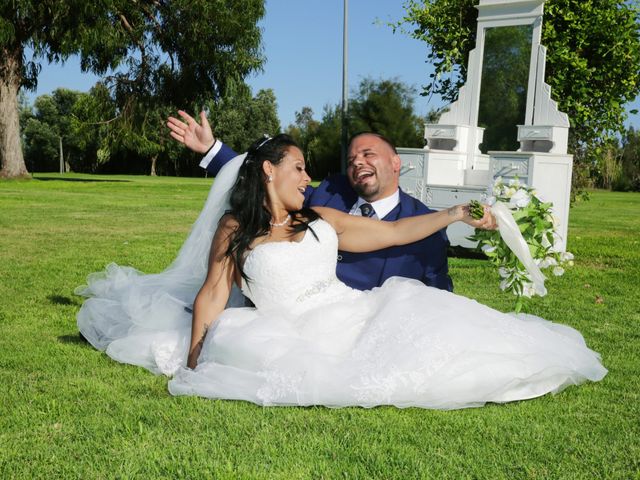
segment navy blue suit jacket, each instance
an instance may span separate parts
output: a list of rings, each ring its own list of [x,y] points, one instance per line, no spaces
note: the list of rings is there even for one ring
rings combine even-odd
[[[338,278],[349,286],[362,290],[367,290],[382,285],[387,278],[398,276],[416,279],[430,286],[450,291],[454,288],[448,274],[447,253],[448,241],[445,228],[424,239],[407,245],[389,248],[367,253],[354,253],[339,251],[337,273]],[[317,188],[309,187],[305,193],[306,207],[323,206],[334,208],[348,213],[359,198],[350,185],[345,175],[335,175],[324,180]],[[400,190],[400,203],[381,220],[390,221],[431,212],[423,203]],[[237,155],[231,148],[223,144],[220,150],[207,167],[207,171],[215,175],[224,164]]]

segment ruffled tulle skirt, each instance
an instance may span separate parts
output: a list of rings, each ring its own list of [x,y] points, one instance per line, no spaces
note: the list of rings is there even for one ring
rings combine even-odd
[[[488,402],[504,402],[532,398],[589,380],[598,381],[607,374],[598,354],[587,347],[581,334],[572,328],[529,315],[504,314],[469,299],[407,279],[391,278],[382,287],[366,292],[354,292],[346,297],[297,314],[282,310],[259,311],[253,308],[231,308],[223,312],[208,333],[196,369],[184,368],[190,336],[191,317],[185,300],[161,293],[142,306],[130,290],[130,303],[103,295],[85,302],[77,318],[81,332],[96,347],[104,350],[115,360],[142,366],[154,372],[172,376],[168,390],[175,395],[196,395],[213,398],[245,400],[262,405],[323,405],[332,407],[388,405],[445,409],[480,406]],[[111,275],[129,276],[129,283],[137,276],[136,271],[112,267]]]
[[[173,395],[197,395],[214,398],[240,399],[263,405],[322,405],[334,407],[354,405],[368,407],[379,405],[449,409],[479,406],[487,402],[504,402],[535,397],[589,380],[599,381],[606,373],[598,354],[587,348],[581,334],[572,328],[527,315],[507,315],[463,297],[425,286],[414,280],[392,278],[379,288],[294,315],[284,311],[260,312],[250,308],[225,310],[207,337],[197,366],[194,370],[179,368],[168,386]]]

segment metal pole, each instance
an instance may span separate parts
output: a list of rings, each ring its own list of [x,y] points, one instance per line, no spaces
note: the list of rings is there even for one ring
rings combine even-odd
[[[341,171],[345,174],[347,165],[347,125],[348,103],[348,78],[347,74],[348,52],[348,36],[347,32],[348,16],[348,0],[344,0],[343,29],[343,58],[342,81],[342,96],[341,119]]]

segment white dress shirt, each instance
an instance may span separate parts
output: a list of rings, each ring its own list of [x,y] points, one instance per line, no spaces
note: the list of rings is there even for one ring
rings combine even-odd
[[[206,169],[213,159],[217,153],[221,150],[223,143],[217,139],[216,139],[213,145],[200,162],[199,166],[206,170]]]
[[[373,202],[368,202],[360,197],[348,214],[362,216],[360,208],[361,204],[370,203],[375,211],[375,218],[382,219],[399,204],[399,190],[397,190],[391,195]]]

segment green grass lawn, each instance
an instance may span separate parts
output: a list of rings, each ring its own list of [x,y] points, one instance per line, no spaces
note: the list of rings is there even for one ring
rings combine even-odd
[[[569,388],[560,394],[522,402],[449,412],[390,408],[264,408],[243,402],[169,396],[166,379],[138,368],[114,362],[78,338],[75,316],[83,300],[72,293],[93,272],[113,261],[149,272],[159,272],[173,259],[205,199],[211,180],[193,179],[38,174],[32,181],[0,182],[0,478],[447,478],[586,478],[640,478],[640,194],[593,192],[589,202],[578,203],[571,211],[568,247],[576,256],[576,265],[562,277],[548,281],[549,296],[529,302],[525,310],[580,329],[590,346],[601,353],[609,374],[602,382]],[[499,292],[497,273],[483,260],[454,258],[449,261],[457,292],[508,312],[515,298]]]

